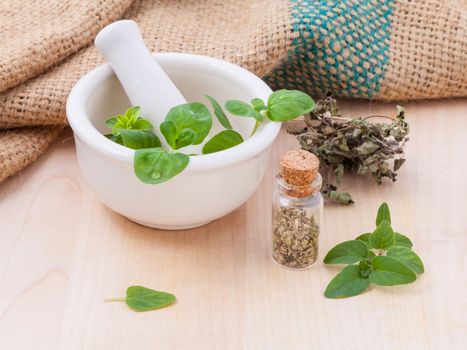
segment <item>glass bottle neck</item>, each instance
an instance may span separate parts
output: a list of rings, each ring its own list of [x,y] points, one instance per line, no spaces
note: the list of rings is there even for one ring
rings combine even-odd
[[[278,174],[276,177],[277,182],[279,191],[280,194],[298,200],[304,199],[308,199],[312,197],[320,194],[320,190],[322,185],[322,176],[318,173],[314,180],[311,183],[304,186],[299,186],[293,185],[287,182]]]

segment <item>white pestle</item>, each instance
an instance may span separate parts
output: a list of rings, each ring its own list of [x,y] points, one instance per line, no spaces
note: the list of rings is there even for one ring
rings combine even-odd
[[[159,126],[171,108],[177,105],[187,103],[182,94],[154,58],[144,42],[139,28],[136,22],[129,20],[121,20],[108,25],[99,32],[95,39],[95,45],[110,64],[126,93],[132,105],[141,107],[141,116],[153,124],[155,133],[159,136],[164,146],[168,146],[160,131]],[[183,151],[195,154],[202,147],[192,146]]]

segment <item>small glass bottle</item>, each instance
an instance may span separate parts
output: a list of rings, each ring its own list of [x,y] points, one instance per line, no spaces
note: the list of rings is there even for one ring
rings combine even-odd
[[[323,199],[320,191],[322,183],[322,178],[318,172],[319,166],[319,159],[313,154],[303,150],[291,150],[282,156],[280,162],[280,172],[276,179],[276,186],[273,198],[272,232],[273,248],[273,258],[275,262],[284,267],[292,269],[306,269],[314,264],[318,255],[318,240],[322,223]]]

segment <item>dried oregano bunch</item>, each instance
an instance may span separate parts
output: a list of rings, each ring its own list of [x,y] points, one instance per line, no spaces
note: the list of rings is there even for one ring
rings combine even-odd
[[[325,197],[342,204],[352,204],[353,200],[349,193],[339,192],[337,187],[341,182],[343,176],[346,170],[363,176],[369,172],[379,185],[384,177],[396,182],[397,171],[405,161],[403,149],[408,140],[409,126],[405,119],[403,107],[397,106],[398,112],[395,118],[383,116],[372,116],[354,119],[340,117],[337,107],[336,100],[330,96],[317,102],[315,109],[305,119],[306,127],[299,130],[288,130],[289,133],[296,135],[303,149],[311,152],[319,158],[322,170],[327,171],[322,192]],[[388,118],[388,123],[379,123],[370,121],[371,118]]]

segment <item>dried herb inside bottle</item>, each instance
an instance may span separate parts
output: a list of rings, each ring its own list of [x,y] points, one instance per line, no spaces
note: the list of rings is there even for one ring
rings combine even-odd
[[[313,216],[307,216],[306,210],[288,207],[283,207],[275,211],[273,219],[273,258],[281,265],[290,268],[298,269],[305,268],[311,265],[316,261],[318,253],[318,246],[319,228]]]
[[[296,130],[289,130],[289,133],[296,135],[302,148],[316,155],[320,159],[321,171],[327,171],[327,178],[324,182],[322,192],[325,197],[342,204],[349,204],[354,203],[349,193],[341,192],[337,189],[346,171],[362,175],[370,174],[379,185],[385,177],[396,182],[397,172],[405,161],[404,152],[404,146],[408,140],[409,126],[405,119],[404,109],[398,105],[398,114],[393,118],[382,116],[374,116],[355,118],[344,118],[339,115],[336,100],[330,96],[325,99],[318,101],[314,110],[305,119],[306,127]],[[386,118],[388,122],[379,123],[371,121],[372,118]]]

